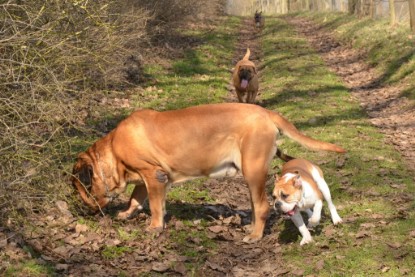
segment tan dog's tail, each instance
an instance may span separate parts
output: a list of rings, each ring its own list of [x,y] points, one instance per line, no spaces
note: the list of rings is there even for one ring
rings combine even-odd
[[[313,138],[308,137],[300,132],[295,126],[283,117],[276,112],[268,111],[270,116],[272,120],[276,126],[282,133],[295,141],[299,143],[303,146],[312,150],[316,150],[316,151],[320,150],[331,151],[345,154],[346,150],[334,144],[313,139]]]
[[[250,54],[250,50],[248,47],[245,55],[242,60],[249,60]]]

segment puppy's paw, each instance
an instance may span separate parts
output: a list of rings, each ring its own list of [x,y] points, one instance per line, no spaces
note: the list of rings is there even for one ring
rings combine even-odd
[[[343,223],[343,220],[338,216],[333,216],[332,220],[334,225],[337,225]]]
[[[305,238],[304,236],[300,243],[301,246],[307,244],[312,243],[313,241],[312,237],[310,236],[306,236]]]
[[[320,221],[320,219],[319,218],[315,218],[311,217],[308,222],[307,227],[307,228],[312,229],[317,226],[319,225]]]

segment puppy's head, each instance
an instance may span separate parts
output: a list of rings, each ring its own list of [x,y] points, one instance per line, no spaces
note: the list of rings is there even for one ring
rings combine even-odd
[[[297,203],[301,200],[302,196],[302,189],[301,176],[297,173],[288,173],[280,178],[276,176],[275,184],[272,196],[273,196],[274,200],[274,208],[280,211],[289,216],[295,215],[294,214],[298,208]]]
[[[240,85],[242,89],[246,89],[249,83],[256,73],[256,71],[255,67],[246,65],[241,65],[238,70],[238,76],[241,83],[240,84]]]

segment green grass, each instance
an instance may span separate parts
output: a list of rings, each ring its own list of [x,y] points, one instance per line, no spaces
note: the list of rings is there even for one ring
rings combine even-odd
[[[54,272],[53,268],[49,265],[45,265],[39,264],[34,260],[28,260],[22,262],[17,265],[15,265],[8,267],[4,273],[4,276],[10,277],[19,276],[53,276]]]
[[[388,267],[386,276],[398,276],[401,268],[409,270],[414,261],[414,254],[409,254],[402,258],[391,250],[387,243],[392,242],[403,243],[409,239],[408,235],[413,226],[415,217],[413,206],[403,205],[408,211],[406,220],[397,218],[397,203],[400,193],[413,195],[415,191],[412,177],[403,164],[401,156],[392,146],[384,144],[383,137],[376,128],[372,126],[356,101],[352,99],[350,94],[337,77],[328,70],[319,56],[310,48],[305,39],[297,37],[295,32],[283,19],[269,19],[262,41],[266,67],[262,72],[261,84],[264,89],[262,97],[267,108],[278,110],[306,134],[315,138],[335,143],[348,150],[344,166],[336,168],[336,162],[341,156],[335,154],[310,152],[290,141],[284,140],[281,148],[290,155],[306,158],[316,162],[323,162],[321,166],[331,189],[334,202],[338,205],[340,215],[344,218],[355,217],[359,218],[336,229],[336,234],[340,236],[337,241],[326,237],[322,234],[313,236],[318,243],[305,247],[300,247],[298,243],[289,246],[284,253],[284,260],[305,270],[305,275],[315,273],[315,265],[324,258],[324,266],[318,276],[359,276],[378,275],[383,265]],[[372,222],[377,227],[370,231],[371,236],[367,238],[357,239],[356,234],[360,229],[362,223]],[[333,24],[338,23],[337,29],[343,29],[351,25],[341,17],[336,21],[333,16]],[[393,188],[393,184],[404,184],[400,190]],[[328,214],[323,226],[331,225]],[[320,245],[328,245],[328,249],[323,251]],[[278,230],[283,230],[286,226],[278,226]],[[279,160],[274,160],[273,164],[280,164]],[[395,251],[403,251],[411,245]],[[375,215],[380,215],[382,219],[376,219]],[[370,33],[373,37],[378,34]]]
[[[316,22],[328,29],[333,31],[338,39],[357,48],[364,49],[368,54],[368,61],[373,65],[378,67],[382,74],[381,79],[387,83],[393,83],[404,80],[408,83],[409,87],[405,90],[403,95],[415,100],[415,53],[414,49],[415,41],[415,37],[411,32],[408,25],[390,26],[388,20],[373,20],[369,18],[359,19],[354,16],[342,13],[330,13],[311,13],[305,15],[311,18]]]
[[[134,250],[130,247],[124,246],[105,246],[105,247],[102,251],[102,256],[106,259],[114,259],[119,257],[125,254],[125,253],[129,253],[133,251]]]
[[[231,67],[231,61],[233,53],[233,46],[236,40],[232,32],[236,27],[240,20],[235,17],[229,17],[224,24],[220,26],[213,32],[199,31],[195,30],[183,32],[185,34],[203,42],[197,47],[187,50],[183,58],[172,62],[171,68],[164,68],[159,65],[154,65],[146,68],[146,72],[157,80],[157,83],[145,92],[145,102],[140,98],[137,99],[137,105],[158,110],[166,110],[182,108],[194,105],[222,102],[227,93],[227,85],[229,81],[229,70]]]

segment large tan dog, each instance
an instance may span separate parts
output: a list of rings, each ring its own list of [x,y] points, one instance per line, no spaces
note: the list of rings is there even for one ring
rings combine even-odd
[[[242,60],[238,61],[234,69],[233,74],[233,82],[238,99],[239,102],[254,103],[256,97],[258,92],[259,86],[258,81],[257,70],[254,63],[249,60],[250,53],[250,49],[248,48],[245,55]]]
[[[143,202],[148,196],[152,218],[149,230],[162,231],[164,223],[166,191],[167,185],[202,176],[214,177],[235,176],[240,170],[248,184],[251,197],[252,211],[252,233],[243,239],[247,242],[255,241],[262,237],[269,208],[265,190],[265,182],[270,162],[276,152],[276,141],[279,131],[310,149],[346,152],[342,148],[332,144],[315,140],[302,134],[289,122],[279,114],[254,105],[232,103],[197,106],[179,110],[160,112],[149,110],[136,111],[123,121],[111,132],[79,155],[73,169],[72,183],[79,192],[84,202],[96,210],[107,205],[113,196],[125,190],[126,184],[132,182],[136,184],[127,210],[119,213],[119,218],[127,218],[142,208]]]

